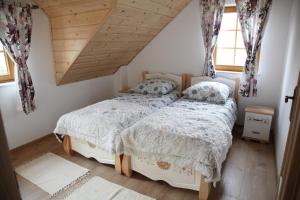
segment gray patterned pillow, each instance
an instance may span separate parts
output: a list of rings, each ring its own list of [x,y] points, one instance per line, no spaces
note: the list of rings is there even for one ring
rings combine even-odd
[[[228,98],[230,94],[230,88],[226,85],[222,83],[210,81],[203,81],[192,86],[185,90],[183,93],[186,98],[196,100],[209,102],[219,104],[224,104]]]
[[[163,95],[167,94],[176,89],[176,82],[171,80],[165,79],[148,79],[143,81],[130,90],[130,92],[134,93],[145,94],[145,95],[148,94]]]

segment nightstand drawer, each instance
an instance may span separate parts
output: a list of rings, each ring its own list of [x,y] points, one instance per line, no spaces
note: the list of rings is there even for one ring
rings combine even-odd
[[[260,140],[269,141],[269,134],[271,126],[272,118],[272,116],[268,115],[259,114],[255,113],[248,113],[247,111],[245,118],[245,122],[243,136],[246,137]]]

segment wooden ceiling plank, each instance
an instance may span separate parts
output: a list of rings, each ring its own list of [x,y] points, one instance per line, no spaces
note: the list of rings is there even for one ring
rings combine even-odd
[[[125,33],[121,34],[117,33],[109,34],[102,33],[98,33],[93,39],[93,41],[100,42],[120,42],[129,41],[127,42],[136,41],[136,42],[147,41],[151,36],[152,38],[152,35],[145,33],[147,34],[137,34]]]
[[[100,10],[71,15],[56,17],[51,18],[51,26],[53,29],[60,28],[64,28],[80,26],[89,25],[98,25],[102,23],[104,19],[104,17],[108,14],[109,10],[110,9],[105,9],[107,10]]]
[[[70,71],[74,69],[76,66],[76,69],[80,68],[84,69],[82,68],[96,67],[94,66],[111,65],[111,64],[118,65],[122,65],[123,63],[127,63],[129,60],[133,58],[133,56],[129,57],[130,56],[126,57],[122,57],[118,59],[107,59],[100,61],[93,61],[82,63],[75,63],[71,70]]]
[[[164,19],[166,20],[162,20],[159,16],[151,18],[138,18],[140,17],[134,18],[129,18],[127,19],[123,17],[117,16],[112,16],[108,19],[107,24],[115,25],[132,26],[141,26],[151,28],[155,28],[159,29],[163,26],[167,24],[170,20]]]
[[[149,27],[131,26],[116,25],[104,24],[100,31],[97,33],[105,33],[109,34],[118,33],[135,33],[142,34],[147,33],[153,35],[151,36],[155,36],[160,30],[160,29]]]
[[[119,4],[124,5],[130,7],[136,8],[149,11],[163,15],[171,17],[175,17],[178,13],[178,10],[174,9],[169,6],[167,6],[154,2],[150,0],[136,0],[138,1],[132,0],[123,0],[119,1]]]
[[[109,70],[113,68],[113,69],[119,66],[120,65],[118,62],[117,64],[105,65],[97,65],[92,67],[84,68],[79,68],[70,70],[69,73],[73,75],[82,75],[84,73],[91,73],[101,71]]]
[[[154,13],[150,11],[144,10],[122,5],[118,5],[115,9],[113,13],[113,16],[120,17],[126,19],[131,18],[135,19],[148,20],[152,21],[151,20],[159,18],[161,20],[169,21],[172,20],[172,17],[165,16],[158,13]]]
[[[106,0],[107,1],[100,0],[102,1],[96,0],[85,0],[84,3],[81,1],[75,1],[71,3],[64,3],[59,5],[48,7],[46,10],[47,14],[52,17],[64,16],[67,15],[78,14],[92,11],[101,10],[106,10],[110,8],[112,6],[111,5],[110,1]]]
[[[85,74],[74,76],[68,76],[64,79],[62,81],[60,84],[65,84],[74,82],[79,81],[91,79],[96,78],[103,76],[111,75],[115,73],[118,70],[119,66],[116,67],[108,70],[106,70],[95,72],[83,73]]]
[[[34,0],[39,6],[39,7],[43,8],[48,9],[52,7],[63,6],[72,5],[76,4],[74,5],[80,4],[78,5],[84,6],[82,5],[86,3],[88,4],[95,3],[102,4],[104,3],[111,4],[111,0],[83,0],[85,1],[79,0]]]
[[[92,35],[97,29],[98,26],[96,25],[87,25],[85,26],[70,27],[55,29],[53,27],[52,32],[52,39],[55,40],[74,39],[89,39]]]
[[[86,39],[74,39],[70,40],[71,39],[67,40],[53,40],[52,42],[53,48],[55,52],[66,51],[81,51],[83,49],[87,42]]]
[[[77,56],[79,52],[80,54],[80,51],[64,51],[66,52],[61,53],[63,52],[54,52],[55,63],[56,62],[67,62],[72,63],[72,62]]]

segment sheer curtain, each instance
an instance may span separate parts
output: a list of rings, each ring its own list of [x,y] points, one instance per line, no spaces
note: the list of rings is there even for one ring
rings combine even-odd
[[[236,2],[240,24],[241,24],[241,29],[245,46],[247,53],[247,58],[245,62],[244,72],[240,91],[241,95],[245,97],[257,96],[257,64],[256,60],[257,52],[261,45],[261,41],[263,37],[264,30],[268,19],[270,8],[273,0],[236,0]]]
[[[221,27],[221,23],[224,10],[225,0],[200,0],[200,6],[202,10],[202,24],[201,24],[204,43],[205,51],[205,60],[203,74],[204,75],[214,78],[216,74],[213,62],[212,56],[215,46],[217,42],[218,35]]]
[[[30,5],[20,7],[15,4],[9,1],[5,1],[1,0],[0,3],[0,41],[4,47],[7,52],[14,61],[16,65],[17,69],[18,79],[19,92],[21,99],[23,110],[26,114],[28,114],[34,111],[36,107],[35,106],[34,97],[35,93],[31,76],[26,63],[29,55],[30,45],[31,41],[32,25],[32,20],[31,9]]]

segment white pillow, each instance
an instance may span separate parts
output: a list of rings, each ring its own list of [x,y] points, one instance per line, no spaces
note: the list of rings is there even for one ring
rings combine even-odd
[[[226,85],[222,83],[211,81],[203,81],[192,86],[185,90],[183,93],[186,98],[200,101],[204,101],[219,104],[224,104],[227,100],[230,94],[230,88]]]
[[[146,94],[160,95],[164,95],[169,93],[176,89],[177,86],[175,81],[167,79],[153,78],[155,79],[148,79],[141,82],[133,88],[129,92],[143,94],[148,95]]]

